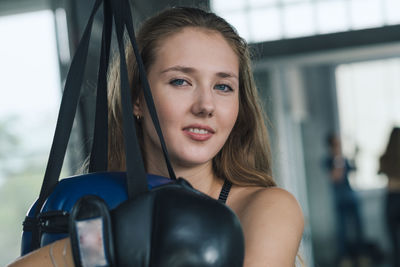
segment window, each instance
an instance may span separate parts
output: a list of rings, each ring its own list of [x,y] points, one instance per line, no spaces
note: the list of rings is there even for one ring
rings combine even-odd
[[[229,22],[238,30],[239,34],[249,42],[258,42],[270,40],[275,40],[283,38],[291,38],[336,32],[375,27],[400,23],[400,1],[396,0],[238,0],[234,1],[218,0],[211,0],[211,4],[212,10],[224,18]]]
[[[357,171],[353,173],[352,183],[356,188],[364,189],[381,187],[386,185],[386,177],[377,174],[379,166],[379,158],[385,151],[389,136],[393,126],[400,126],[400,58],[382,60],[338,65],[336,72],[338,103],[343,152],[349,158],[355,157],[357,167]]]
[[[0,266],[4,266],[18,256],[20,252],[20,237],[22,230],[22,222],[29,207],[38,196],[46,165],[54,132],[56,119],[61,96],[59,71],[53,13],[49,10],[45,10],[0,17],[0,34],[1,38],[0,61],[0,160],[0,251],[5,252],[0,254]]]

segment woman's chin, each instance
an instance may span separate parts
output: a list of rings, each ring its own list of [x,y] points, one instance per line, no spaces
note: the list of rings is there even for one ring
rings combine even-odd
[[[209,155],[197,155],[191,154],[190,156],[186,157],[182,157],[176,158],[173,160],[173,164],[175,168],[193,168],[205,166],[207,165],[211,165],[211,162],[213,157]]]

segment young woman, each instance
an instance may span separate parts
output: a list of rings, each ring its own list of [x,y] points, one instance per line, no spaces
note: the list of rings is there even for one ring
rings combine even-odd
[[[245,267],[264,266],[293,267],[302,234],[304,224],[301,210],[295,198],[285,190],[277,188],[272,177],[268,137],[250,65],[249,49],[246,43],[226,21],[212,13],[193,8],[171,8],[151,18],[144,23],[137,35],[137,40],[145,66],[161,126],[173,167],[178,177],[184,177],[198,190],[217,199],[224,184],[232,184],[226,203],[233,210],[240,220],[245,238]],[[137,66],[131,49],[127,49],[127,60],[132,86],[132,98],[138,133],[148,173],[168,176],[158,140],[140,88]],[[110,128],[109,171],[125,170],[124,158],[119,89],[118,60],[110,71]],[[63,264],[62,255],[71,264],[69,240],[60,240],[52,246],[44,247],[24,258],[20,259],[20,263],[32,262],[34,258],[42,262],[47,261],[51,265],[51,260],[59,261],[58,265]],[[50,248],[53,256],[49,258]]]

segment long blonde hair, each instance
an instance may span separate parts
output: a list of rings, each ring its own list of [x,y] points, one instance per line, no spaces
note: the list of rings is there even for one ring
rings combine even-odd
[[[239,58],[239,112],[237,120],[231,133],[223,147],[213,160],[213,170],[216,176],[223,179],[227,179],[234,184],[242,186],[275,186],[271,170],[270,147],[268,133],[264,123],[265,119],[260,103],[251,68],[249,48],[247,44],[227,22],[213,13],[204,11],[196,8],[180,7],[166,10],[152,17],[144,22],[137,34],[137,42],[147,72],[154,62],[158,48],[166,38],[178,32],[186,27],[196,27],[220,33],[226,40]],[[109,170],[114,171],[125,170],[125,162],[120,103],[119,58],[114,61],[109,73]],[[135,58],[131,46],[127,46],[126,53],[130,82],[132,90],[132,104],[136,101],[142,92]],[[142,143],[142,129],[140,123],[136,122],[139,140]],[[143,156],[145,152],[142,145]]]

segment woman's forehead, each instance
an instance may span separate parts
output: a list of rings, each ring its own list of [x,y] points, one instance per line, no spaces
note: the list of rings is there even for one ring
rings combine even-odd
[[[205,68],[210,71],[235,73],[237,76],[239,69],[239,60],[237,55],[228,42],[221,34],[215,31],[199,28],[187,27],[167,37],[160,41],[155,52],[155,60],[153,65],[158,71],[176,65],[190,67],[196,69],[201,69]]]

